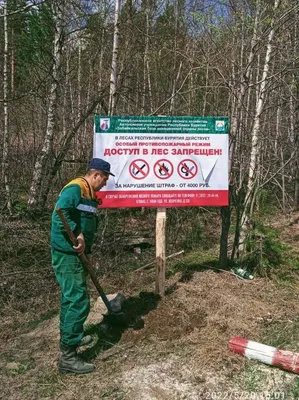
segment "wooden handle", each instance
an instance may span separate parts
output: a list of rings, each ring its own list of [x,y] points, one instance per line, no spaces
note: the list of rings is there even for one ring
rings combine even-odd
[[[111,307],[110,303],[101,286],[98,281],[94,270],[90,264],[89,260],[88,259],[84,253],[80,254],[78,254],[78,255],[89,274],[93,283],[110,313],[114,312],[113,311]],[[57,207],[56,211],[70,239],[74,246],[76,246],[78,242],[76,237],[70,227],[61,209]]]
[[[57,208],[56,211],[68,235],[74,246],[76,246],[78,241],[77,240],[77,239],[70,227],[61,209],[59,208]]]

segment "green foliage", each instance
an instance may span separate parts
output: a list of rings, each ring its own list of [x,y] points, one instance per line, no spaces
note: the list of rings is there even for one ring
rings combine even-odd
[[[268,189],[260,189],[257,196],[257,202],[259,210],[258,211],[260,216],[273,215],[277,210],[277,200],[273,198],[273,191],[269,191]]]
[[[32,89],[32,80],[28,79],[35,71],[39,71],[36,77],[40,76],[40,69],[43,69],[51,67],[52,63],[51,55],[54,36],[54,29],[51,12],[50,8],[46,5],[41,5],[38,10],[32,9],[16,14],[17,21],[12,21],[13,37],[13,44],[15,51],[15,80],[16,90],[21,91],[27,90],[26,84],[30,85]]]
[[[15,200],[12,205],[13,205],[13,208],[15,212],[23,214],[23,213],[25,214],[27,210],[27,203],[23,201]]]
[[[279,232],[272,228],[266,227],[259,223],[251,232],[246,241],[246,246],[247,252],[245,256],[239,259],[236,263],[237,265],[261,276],[268,276],[271,272],[279,267],[283,263],[284,254],[287,247],[278,240]]]
[[[202,228],[199,222],[195,220],[195,222],[191,227],[191,228],[187,233],[185,239],[183,243],[183,246],[185,250],[190,250],[197,249],[200,247],[206,247],[206,245],[203,234]]]

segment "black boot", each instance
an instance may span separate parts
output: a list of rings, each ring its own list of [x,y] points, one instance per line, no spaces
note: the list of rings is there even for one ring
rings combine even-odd
[[[70,346],[60,343],[60,347],[61,353],[58,366],[59,372],[64,373],[72,373],[81,374],[93,372],[95,368],[93,364],[85,362],[78,357],[76,350],[76,346]]]

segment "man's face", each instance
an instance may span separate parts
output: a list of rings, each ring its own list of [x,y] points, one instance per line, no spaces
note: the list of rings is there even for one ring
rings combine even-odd
[[[96,171],[94,175],[94,190],[97,191],[101,190],[102,187],[106,186],[106,184],[109,178],[109,174],[101,171]]]

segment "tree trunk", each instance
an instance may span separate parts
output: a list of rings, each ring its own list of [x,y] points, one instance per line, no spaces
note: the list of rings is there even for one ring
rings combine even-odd
[[[293,67],[292,84],[291,86],[292,90],[290,94],[290,135],[289,139],[291,143],[295,148],[296,153],[294,165],[292,174],[294,181],[294,193],[293,210],[298,212],[299,202],[299,162],[298,157],[299,153],[298,149],[299,143],[298,144],[299,132],[299,64],[297,60],[298,48],[298,21],[296,22],[294,31],[293,52],[295,60],[293,63]],[[297,11],[297,21],[299,16]]]
[[[232,192],[234,189],[236,201],[236,211],[237,217],[241,212],[240,208],[241,206],[240,196],[242,199],[243,174],[242,171],[243,170],[242,161],[243,152],[241,147],[244,131],[241,125],[246,92],[248,90],[255,53],[255,49],[257,37],[258,15],[256,15],[251,42],[251,47],[247,63],[240,81],[235,76],[235,61],[232,59],[232,75],[233,85],[232,89],[233,95],[231,117],[230,144],[229,151],[229,166],[228,170],[229,178],[231,181],[233,165],[235,159],[234,154],[239,154],[240,158],[239,163],[239,182],[231,182],[232,186],[230,188],[230,199],[232,196]],[[221,246],[220,263],[224,268],[224,263],[227,263],[227,250],[223,244],[224,238],[228,239],[228,232],[230,224],[227,221],[227,216],[231,214],[231,210],[221,210],[222,219]],[[234,241],[231,256],[232,260],[235,255],[239,241],[239,237],[240,227],[239,229],[240,218],[236,218],[236,227]],[[243,70],[244,44],[245,40],[244,35],[244,22],[243,20],[242,29],[242,39],[240,57],[241,70]]]
[[[102,28],[102,29],[100,45],[99,65],[99,69],[98,86],[98,91],[99,93],[102,89],[103,85],[103,74],[104,76],[103,70],[103,66],[104,50],[105,42],[104,44],[105,34],[105,27]],[[101,108],[100,110],[99,104],[96,109],[96,114],[97,114],[101,113]]]
[[[240,237],[239,250],[244,253],[245,247],[245,241],[248,229],[250,229],[249,224],[249,213],[252,208],[251,204],[257,177],[256,173],[257,169],[257,163],[260,147],[260,143],[259,136],[260,132],[261,116],[263,111],[266,93],[267,91],[267,82],[269,71],[270,59],[272,52],[272,45],[275,29],[274,31],[275,19],[275,14],[279,4],[279,0],[275,0],[273,11],[274,15],[271,19],[270,30],[268,37],[262,77],[261,81],[259,85],[258,98],[256,105],[253,127],[251,133],[251,149],[249,170],[249,174],[245,198],[244,207],[241,223],[240,232]]]
[[[149,101],[150,109],[150,113],[152,113],[153,109],[152,93],[152,89],[150,71],[149,50],[149,9],[147,8],[145,9],[146,27],[145,41],[144,60],[144,64],[143,69],[144,67],[143,80],[143,84],[142,105],[142,111],[143,115],[145,114],[146,106],[146,102],[147,96]],[[146,94],[146,89],[148,86],[148,97]]]
[[[63,0],[51,6],[53,7],[53,18],[55,26],[55,32],[53,48],[53,61],[50,93],[49,96],[47,123],[46,133],[41,151],[36,160],[28,201],[28,209],[31,211],[37,210],[40,205],[40,195],[42,188],[42,183],[44,171],[46,168],[52,151],[54,132],[56,108],[57,108],[57,103],[59,80],[59,73],[61,65],[61,59],[63,44],[63,22],[64,8],[65,4]]]
[[[170,109],[169,111],[170,115],[173,115],[175,111],[175,103],[176,89],[180,76],[182,66],[182,62],[181,61],[177,72],[177,73],[176,77],[173,82],[172,93],[170,104]]]
[[[109,115],[113,115],[115,111],[116,103],[117,76],[118,56],[119,34],[119,16],[120,4],[121,0],[115,0],[114,26],[113,45],[113,50],[111,67],[110,84],[109,108]]]
[[[231,209],[230,204],[229,206],[221,207],[221,219],[222,223],[221,230],[220,245],[219,264],[221,269],[227,269],[228,267],[228,239],[229,231],[231,220]]]
[[[15,76],[15,57],[14,40],[14,29],[12,29],[11,36],[12,47],[11,52],[11,92],[12,98],[14,95],[14,86]]]
[[[44,185],[44,189],[41,198],[41,204],[42,208],[45,205],[53,180],[58,172],[65,157],[70,148],[71,142],[74,138],[79,130],[86,120],[93,112],[96,108],[99,103],[101,103],[104,110],[108,114],[108,110],[104,103],[103,94],[101,94],[90,106],[86,113],[80,117],[76,124],[66,137],[63,138],[62,142],[59,146],[59,152],[55,158],[55,160],[48,177],[47,183]]]
[[[2,170],[3,180],[5,188],[6,200],[6,204],[8,211],[11,216],[12,210],[11,195],[9,181],[9,166],[8,159],[10,143],[8,121],[8,37],[7,14],[7,5],[5,2],[3,5],[4,16],[3,14],[4,30],[4,47],[3,70],[3,95],[4,99],[3,103],[4,113],[4,131],[3,140],[2,163]]]

